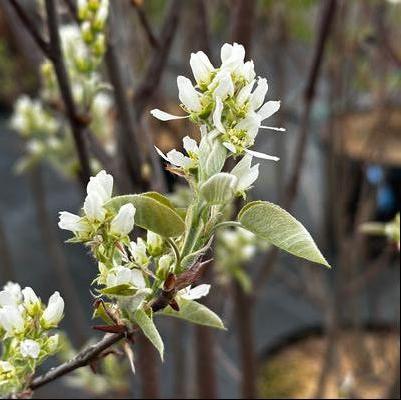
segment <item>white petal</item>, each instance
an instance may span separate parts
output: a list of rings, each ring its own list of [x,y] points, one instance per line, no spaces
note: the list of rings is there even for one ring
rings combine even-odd
[[[187,153],[191,152],[195,154],[197,154],[199,151],[198,145],[196,141],[188,136],[185,136],[183,139],[183,146]]]
[[[136,288],[140,288],[141,289],[146,287],[146,283],[144,277],[143,278],[143,273],[139,270],[137,269],[135,269],[131,271],[131,282]]]
[[[260,106],[261,107],[264,101],[268,88],[267,80],[264,78],[260,78],[259,77],[257,86],[255,90],[252,94],[250,98],[250,102],[253,110],[257,110]]]
[[[185,107],[191,111],[199,112],[202,108],[200,100],[200,96],[193,86],[191,81],[187,78],[183,76],[177,76],[177,84],[179,91],[179,100],[183,103]]]
[[[64,211],[59,213],[59,221],[58,225],[60,229],[67,230],[74,232],[83,232],[87,231],[89,227],[83,222],[81,217],[77,215],[73,214],[69,212]]]
[[[271,156],[264,153],[262,153],[254,151],[247,149],[245,149],[245,152],[257,158],[258,158],[275,161],[279,161],[279,157]]]
[[[58,324],[62,318],[64,310],[64,301],[57,290],[49,299],[48,304],[46,308],[43,313],[42,317],[47,324],[52,326]]]
[[[233,153],[237,153],[236,147],[231,143],[227,142],[224,142],[222,143],[224,147],[225,147]]]
[[[178,167],[188,167],[192,164],[192,160],[188,157],[185,156],[180,152],[174,149],[167,153],[167,157],[170,163]]]
[[[170,162],[169,160],[163,152],[156,146],[154,146],[157,152],[165,161]]]
[[[230,173],[234,175],[238,178],[237,190],[242,191],[246,190],[257,180],[259,173],[259,164],[257,164],[252,167],[251,168],[252,156],[248,154],[246,154],[233,169]]]
[[[286,128],[276,127],[264,126],[260,126],[261,129],[264,129],[277,131],[282,132],[286,132]]]
[[[88,183],[87,187],[87,191],[88,195],[91,194],[96,194],[101,198],[103,203],[107,202],[111,198],[112,194],[113,184],[113,177],[109,174],[108,174],[102,169],[95,177],[91,177]]]
[[[189,117],[188,115],[186,116],[176,116],[158,109],[154,109],[150,111],[151,115],[158,119],[162,121],[166,121],[180,119],[184,119]]]
[[[188,300],[195,300],[207,296],[210,290],[211,285],[207,284],[202,284],[194,288],[190,288],[187,292],[182,295],[182,297]]]
[[[119,209],[118,213],[111,222],[110,229],[111,232],[118,235],[125,236],[129,234],[132,230],[134,226],[134,219],[136,210],[133,204],[129,203],[124,205]]]
[[[278,111],[280,107],[280,101],[268,101],[263,105],[257,113],[261,118],[261,122],[262,121],[266,119]]]
[[[241,89],[237,96],[237,104],[241,106],[248,100],[252,91],[255,82],[254,80],[252,81]]]
[[[105,217],[106,211],[103,207],[103,201],[101,197],[96,193],[92,193],[87,195],[86,199],[85,199],[83,208],[86,216],[91,220],[102,221],[103,221]]]
[[[191,54],[190,61],[190,65],[194,76],[197,83],[200,84],[208,82],[211,72],[215,70],[209,59],[205,53],[201,51]]]
[[[221,71],[216,75],[215,82],[217,82],[217,85],[213,93],[213,97],[218,97],[223,100],[224,100],[229,96],[233,96],[234,92],[234,85],[232,81],[230,73],[227,71]]]
[[[20,347],[20,351],[22,356],[25,357],[30,357],[35,359],[38,358],[40,351],[40,347],[39,343],[35,341],[30,339],[25,339],[27,340],[22,341]]]
[[[223,125],[221,120],[223,109],[223,105],[222,101],[218,96],[216,99],[215,109],[213,113],[213,121],[214,125],[220,132],[224,133],[225,131],[225,129]]]

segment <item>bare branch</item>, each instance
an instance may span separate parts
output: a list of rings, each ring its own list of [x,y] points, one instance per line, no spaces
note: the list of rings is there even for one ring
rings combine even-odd
[[[46,8],[50,41],[50,58],[53,63],[59,86],[61,95],[65,106],[67,116],[69,120],[81,168],[81,180],[84,185],[88,182],[91,174],[90,170],[89,159],[84,139],[84,135],[85,127],[80,120],[73,98],[68,73],[65,66],[60,42],[58,16],[57,17],[56,3],[51,0],[46,0],[45,4]]]
[[[97,343],[86,348],[69,361],[63,364],[32,380],[29,388],[34,390],[67,374],[77,369],[88,365],[98,357],[102,354],[101,353],[122,339],[125,335],[125,333],[121,333],[117,334],[107,334]]]
[[[138,4],[135,0],[130,2],[134,7],[137,13],[139,20],[148,40],[150,44],[153,48],[159,48],[160,46],[159,41],[155,35],[144,10],[142,5]]]
[[[17,0],[10,0],[10,3],[26,29],[30,34],[38,46],[43,52],[46,56],[50,57],[50,46],[48,42],[44,39],[26,12],[21,6]]]
[[[295,159],[292,171],[289,179],[286,185],[281,203],[285,209],[290,210],[292,207],[297,195],[302,174],[308,136],[310,131],[309,127],[312,104],[315,96],[316,84],[317,83],[324,57],[324,50],[326,46],[334,19],[337,6],[337,0],[326,0],[323,11],[319,27],[317,40],[314,57],[312,62],[308,80],[304,92],[304,107],[299,130],[297,143],[295,147],[296,151]],[[268,253],[267,258],[267,262],[257,275],[255,290],[256,294],[260,293],[266,280],[273,268],[279,253],[278,248],[274,247]]]
[[[142,83],[137,90],[133,100],[137,119],[141,117],[144,108],[149,100],[155,92],[160,82],[164,70],[167,63],[168,56],[170,52],[174,36],[178,26],[179,15],[182,5],[179,0],[172,0],[161,30],[159,37],[160,48],[154,51],[149,62],[147,71],[143,79]]]

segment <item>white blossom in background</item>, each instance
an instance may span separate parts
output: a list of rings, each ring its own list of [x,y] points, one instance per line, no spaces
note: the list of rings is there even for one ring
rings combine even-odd
[[[265,101],[268,88],[267,80],[260,77],[256,78],[253,61],[245,61],[245,50],[243,46],[237,43],[231,44],[225,43],[221,49],[221,63],[220,67],[215,68],[204,52],[198,52],[191,55],[190,63],[196,83],[195,87],[189,79],[180,75],[177,79],[178,95],[183,109],[188,115],[176,116],[157,109],[150,111],[153,116],[163,121],[184,118],[189,118],[200,125],[206,124],[209,130],[217,129],[221,142],[230,152],[240,155],[246,152],[256,157],[276,161],[277,157],[250,150],[260,129],[268,129],[282,131],[286,129],[272,127],[263,125],[263,122],[280,109],[280,101]],[[178,154],[173,150],[173,154],[167,156],[168,161],[174,165],[186,168],[189,161]]]

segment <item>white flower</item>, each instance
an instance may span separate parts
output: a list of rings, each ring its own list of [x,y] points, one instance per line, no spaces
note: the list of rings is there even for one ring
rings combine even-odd
[[[259,163],[251,167],[252,160],[252,156],[247,154],[241,160],[232,170],[231,173],[236,176],[238,180],[237,187],[237,191],[243,192],[249,189],[253,183],[257,180],[259,173]]]
[[[12,282],[7,282],[2,291],[0,291],[0,306],[13,305],[18,305],[22,300],[22,296],[20,284]]]
[[[43,313],[42,317],[44,321],[47,326],[57,326],[61,320],[63,316],[64,308],[64,301],[57,290],[49,299],[48,304],[46,308]]]
[[[237,43],[232,44],[225,43],[221,49],[221,59],[222,63],[221,68],[227,68],[233,72],[238,68],[242,67],[244,63],[245,54],[245,50],[243,46]]]
[[[211,74],[214,70],[214,68],[206,54],[201,51],[196,52],[198,53],[191,53],[190,61],[190,65],[196,82],[200,85],[207,83],[210,79]]]
[[[252,60],[245,62],[239,69],[237,72],[238,74],[244,78],[247,82],[251,82],[255,77],[256,76],[254,68],[254,64]]]
[[[73,232],[85,232],[89,229],[88,225],[84,222],[80,216],[70,213],[71,212],[61,211],[63,212],[59,212],[59,221],[58,225],[60,229],[69,230]]]
[[[212,82],[209,86],[209,90],[214,88],[213,95],[215,98],[219,98],[224,101],[228,96],[233,96],[234,92],[234,85],[231,76],[230,72],[226,70],[220,70],[216,75]]]
[[[20,347],[20,351],[23,357],[28,358],[26,357],[34,358],[34,359],[38,358],[40,351],[40,347],[39,343],[35,341],[30,339],[25,339],[27,340],[22,341]]]
[[[132,270],[126,267],[120,266],[111,269],[108,274],[106,282],[107,287],[111,287],[125,284],[127,285],[131,285],[137,288],[141,289],[146,287],[146,283],[144,279],[143,275],[141,271],[137,269]]]
[[[4,361],[0,360],[0,378],[3,378],[4,375],[12,375],[15,371],[15,369],[12,364],[11,365],[8,361]],[[1,387],[1,381],[0,383],[0,389]]]
[[[148,259],[147,252],[146,244],[143,240],[143,239],[138,237],[137,242],[133,241],[130,242],[130,247],[129,245],[130,252],[136,263],[140,265],[147,265],[149,261]]]
[[[101,199],[103,203],[104,203],[111,199],[113,187],[113,178],[109,173],[108,175],[103,169],[95,177],[91,177],[88,183],[87,188],[87,195],[93,194],[97,194]]]
[[[157,153],[165,160],[171,164],[177,167],[181,167],[187,169],[195,166],[194,160],[190,157],[186,156],[182,153],[174,149],[169,152],[165,156],[162,151],[155,146]],[[187,136],[183,138],[183,146],[186,151],[190,156],[195,157],[199,154],[199,149],[197,144],[195,140]]]
[[[35,305],[39,303],[40,305],[40,301],[36,294],[31,287],[25,287],[22,291],[24,302],[25,307],[30,307]]]
[[[134,226],[134,219],[136,210],[133,204],[129,203],[122,206],[119,211],[117,215],[115,216],[111,222],[110,229],[111,233],[119,235],[124,236],[128,235],[132,230]]]
[[[223,124],[221,119],[224,106],[222,100],[218,97],[216,97],[215,102],[215,108],[213,114],[213,122],[215,127],[219,132],[224,133],[226,130]]]
[[[24,318],[23,320],[22,312],[19,307],[12,305],[6,305],[0,309],[0,326],[10,335],[14,333],[20,333],[24,328]]]
[[[179,99],[187,109],[191,112],[197,112],[201,111],[202,107],[200,100],[200,95],[193,86],[191,81],[187,78],[183,76],[177,76],[177,84],[179,91]]]
[[[210,290],[211,285],[207,284],[202,284],[191,289],[191,285],[181,290],[179,293],[181,297],[187,300],[196,300],[201,298],[207,296]]]

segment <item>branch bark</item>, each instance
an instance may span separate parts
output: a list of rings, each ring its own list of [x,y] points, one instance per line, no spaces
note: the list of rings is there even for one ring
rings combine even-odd
[[[119,341],[124,337],[125,333],[120,333],[118,334],[107,334],[97,343],[88,347],[79,353],[71,360],[57,367],[38,377],[33,379],[29,387],[32,391],[63,376],[77,369],[88,365],[101,355],[101,353]]]
[[[64,61],[59,33],[59,25],[56,7],[56,3],[51,0],[46,0],[45,3],[50,41],[50,52],[49,57],[53,64],[57,78],[61,94],[70,124],[81,168],[80,174],[81,180],[84,186],[88,182],[91,174],[89,160],[84,138],[85,130],[85,126],[80,121],[77,109],[73,98],[68,73]]]
[[[323,6],[322,16],[319,27],[315,51],[308,78],[303,95],[304,103],[299,131],[298,138],[295,148],[296,149],[295,158],[291,173],[283,194],[281,201],[282,207],[287,210],[291,210],[297,195],[303,170],[306,150],[309,133],[310,117],[317,84],[324,58],[324,51],[329,38],[337,7],[337,0],[326,0]],[[278,248],[274,247],[268,252],[267,261],[257,275],[255,287],[255,294],[258,295],[263,289],[267,278],[270,274],[276,262],[279,253]]]

